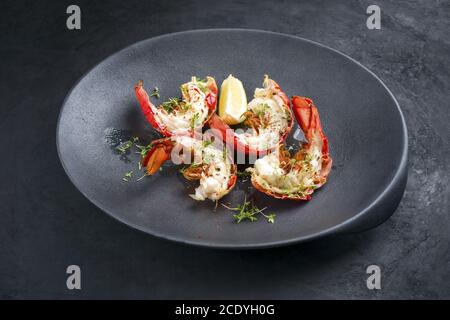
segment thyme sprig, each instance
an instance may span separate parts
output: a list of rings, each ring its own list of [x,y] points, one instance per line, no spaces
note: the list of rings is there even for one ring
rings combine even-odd
[[[197,127],[199,120],[200,115],[197,113],[195,113],[192,118],[191,121],[191,128],[194,129]]]
[[[158,99],[160,98],[159,88],[158,87],[154,87],[154,88],[151,94],[150,93],[150,97],[154,97]]]
[[[128,171],[130,172],[125,173],[124,177],[121,179],[125,182],[128,182],[131,177],[132,177],[133,171]]]
[[[139,145],[137,144],[135,145],[137,149],[139,149],[140,150],[135,153],[140,154],[141,158],[141,159],[145,158],[145,157],[149,151],[150,151],[152,147],[152,143],[151,143],[147,145]]]
[[[132,139],[120,144],[120,145],[116,147],[116,150],[123,154],[127,153],[127,152],[133,145],[139,141],[139,138],[137,137],[133,137]]]
[[[162,103],[161,106],[167,113],[171,113],[178,107],[182,100],[179,98],[169,98],[169,100],[165,102]]]
[[[245,179],[251,176],[252,173],[248,171],[237,171],[236,174],[238,177],[238,178],[242,178]]]
[[[265,214],[262,212],[268,208],[266,207],[260,209],[251,201],[247,201],[245,196],[244,203],[240,204],[233,208],[226,205],[222,203],[221,205],[226,208],[232,211],[238,211],[238,213],[233,215],[233,217],[237,223],[247,220],[251,222],[254,222],[258,220],[257,214],[260,214],[266,219],[268,223],[274,223],[276,216],[274,213],[269,214]]]

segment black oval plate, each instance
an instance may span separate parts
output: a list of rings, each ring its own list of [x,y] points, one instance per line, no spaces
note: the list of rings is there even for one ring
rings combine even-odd
[[[57,140],[59,155],[64,168],[74,184],[87,198],[104,211],[124,223],[158,237],[195,245],[225,248],[258,248],[284,245],[308,240],[333,233],[359,231],[379,224],[392,214],[402,197],[406,181],[407,137],[405,122],[396,100],[380,79],[367,69],[344,54],[317,43],[292,36],[263,31],[235,29],[215,29],[190,31],[166,35],[139,42],[111,56],[96,66],[77,83],[64,102],[58,123]],[[136,168],[138,154],[120,156],[115,150],[115,144],[132,136],[144,137],[147,141],[157,137],[142,115],[134,96],[133,83],[142,78],[147,88],[160,87],[162,99],[179,95],[179,85],[189,79],[191,75],[213,75],[219,83],[231,73],[243,81],[250,99],[255,88],[261,85],[264,74],[269,74],[289,96],[300,95],[311,97],[319,108],[324,130],[329,138],[334,165],[327,184],[315,193],[309,203],[276,200],[250,189],[259,207],[269,205],[268,211],[277,213],[276,224],[270,224],[261,218],[256,222],[235,224],[229,210],[220,207],[213,213],[214,203],[210,201],[197,202],[188,197],[187,185],[174,166],[168,163],[158,175],[135,182],[138,173],[127,183],[122,181],[124,173]],[[242,202],[249,183],[240,183],[223,201],[234,204]]]

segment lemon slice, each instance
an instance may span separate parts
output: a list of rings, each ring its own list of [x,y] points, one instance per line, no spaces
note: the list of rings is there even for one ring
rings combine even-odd
[[[225,122],[229,125],[234,125],[240,123],[245,119],[241,116],[247,111],[247,100],[245,91],[242,82],[238,79],[234,77],[230,74],[227,79],[224,80],[221,86],[221,90],[219,104],[219,115],[222,119]]]

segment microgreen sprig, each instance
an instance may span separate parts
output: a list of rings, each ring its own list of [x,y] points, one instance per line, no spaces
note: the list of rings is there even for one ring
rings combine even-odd
[[[253,203],[245,198],[243,204],[240,204],[233,208],[229,207],[222,203],[222,206],[232,211],[238,211],[238,213],[233,215],[233,217],[237,223],[243,222],[241,221],[247,220],[251,222],[254,222],[258,220],[257,215],[260,214],[266,219],[268,223],[274,223],[276,215],[272,213],[273,214],[264,214],[263,211],[267,209],[267,207],[260,209]]]
[[[135,143],[139,141],[139,138],[137,137],[133,137],[132,139],[125,142],[116,147],[116,150],[120,152],[121,154],[125,154]]]
[[[122,179],[123,181],[128,182],[131,177],[132,177],[133,171],[128,171],[130,172],[125,173],[124,177]]]
[[[141,154],[140,155],[142,160],[144,158],[151,149],[152,147],[152,143],[149,144],[145,146],[144,145],[140,145],[136,144],[135,147],[140,150],[135,153]]]
[[[150,93],[150,97],[156,97],[158,100],[160,97],[159,89],[158,87],[154,87],[154,88],[151,94]]]
[[[239,178],[243,178],[243,179],[247,178],[251,176],[251,172],[247,171],[237,171],[236,174],[238,177]]]
[[[192,118],[191,121],[191,128],[194,129],[198,126],[199,119],[200,117],[199,113],[195,113]]]
[[[179,98],[170,98],[169,101],[165,102],[162,103],[161,106],[167,113],[172,113],[177,107],[181,102],[182,100]]]

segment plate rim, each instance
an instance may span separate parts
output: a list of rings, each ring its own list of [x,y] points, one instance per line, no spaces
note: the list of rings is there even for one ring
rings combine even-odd
[[[408,148],[408,132],[404,115],[397,100],[391,91],[387,86],[375,73],[358,61],[346,54],[338,50],[318,42],[298,36],[289,34],[260,29],[234,28],[209,28],[205,29],[197,29],[187,30],[164,34],[144,39],[133,43],[107,56],[87,70],[74,84],[66,95],[62,103],[57,120],[56,133],[56,144],[58,157],[63,168],[70,181],[75,187],[85,198],[99,209],[114,219],[134,229],[157,238],[180,244],[207,248],[220,249],[262,249],[286,246],[309,241],[324,237],[341,231],[366,214],[373,208],[377,206],[396,186],[397,182],[402,179],[402,175],[407,174]],[[291,239],[254,243],[236,244],[190,239],[184,239],[176,236],[172,236],[152,230],[149,230],[138,225],[125,220],[113,214],[106,209],[97,201],[90,198],[85,193],[75,182],[64,162],[61,154],[60,145],[60,128],[61,118],[68,100],[73,91],[84,78],[99,65],[111,59],[116,55],[126,50],[140,45],[144,43],[155,41],[163,38],[186,34],[201,33],[207,33],[209,32],[241,32],[258,33],[276,35],[306,42],[331,51],[349,60],[357,65],[367,72],[378,81],[389,94],[395,105],[400,117],[402,123],[403,145],[401,159],[394,175],[391,180],[382,192],[380,192],[372,202],[354,216],[338,224],[324,230],[309,235],[291,238]]]

